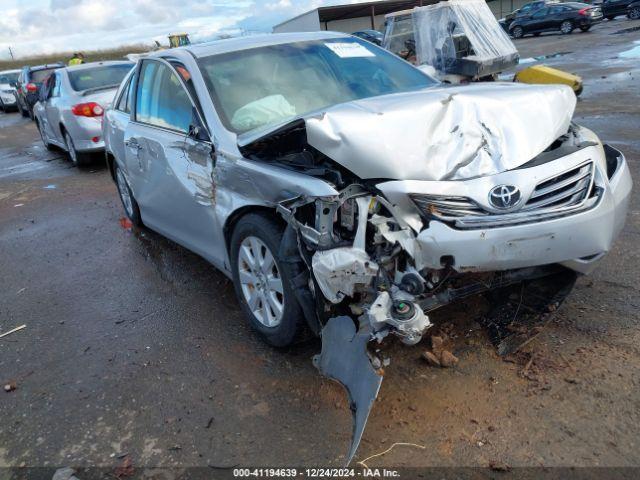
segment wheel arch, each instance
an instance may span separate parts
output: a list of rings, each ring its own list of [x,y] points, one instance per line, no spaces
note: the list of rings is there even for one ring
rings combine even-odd
[[[223,232],[227,254],[230,256],[231,248],[231,240],[234,230],[241,219],[248,214],[256,214],[261,215],[276,221],[284,231],[287,223],[276,212],[275,208],[262,205],[245,205],[232,212],[227,218],[223,228]]]

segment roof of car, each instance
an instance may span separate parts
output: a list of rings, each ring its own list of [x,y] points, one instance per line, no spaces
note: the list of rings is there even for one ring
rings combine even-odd
[[[99,66],[120,65],[124,65],[128,64],[133,67],[134,63],[128,60],[124,60],[120,61],[106,61],[85,63],[66,67],[66,71],[79,71],[94,68]]]
[[[28,66],[22,67],[27,69],[30,71],[35,71],[48,69],[65,67],[64,66],[64,64],[60,63],[55,63],[51,64],[46,64],[34,66]]]
[[[338,38],[349,38],[350,35],[338,32],[323,32],[311,32],[289,33],[267,34],[246,36],[220,40],[204,43],[191,45],[179,48],[188,50],[193,53],[196,57],[200,57],[249,49],[267,46],[290,43]],[[159,56],[170,52],[175,49],[171,49],[158,52]]]
[[[22,71],[19,69],[12,69],[10,70],[6,70],[0,71],[0,74],[16,73],[20,73]]]

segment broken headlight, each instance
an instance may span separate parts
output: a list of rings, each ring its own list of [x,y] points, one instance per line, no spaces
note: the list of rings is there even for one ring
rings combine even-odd
[[[466,197],[418,194],[411,194],[410,197],[419,210],[422,216],[428,220],[438,220],[446,222],[450,222],[462,217],[473,216],[482,216],[488,213],[472,200]]]

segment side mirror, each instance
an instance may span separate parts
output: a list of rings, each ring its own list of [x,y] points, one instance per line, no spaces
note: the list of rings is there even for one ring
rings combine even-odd
[[[192,119],[190,125],[189,124],[188,136],[193,139],[197,141],[203,141],[210,142],[211,140],[206,130],[202,125],[200,121],[199,117],[195,108],[193,108],[192,113]]]

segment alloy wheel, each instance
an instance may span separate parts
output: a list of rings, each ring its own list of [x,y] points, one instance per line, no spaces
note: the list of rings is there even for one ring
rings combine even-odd
[[[124,207],[127,214],[129,218],[132,218],[134,213],[133,210],[132,200],[126,179],[121,169],[119,167],[116,174],[118,190]]]
[[[634,7],[629,13],[629,18],[632,19],[640,19],[640,7]]]
[[[516,38],[520,38],[522,37],[524,33],[522,27],[521,27],[518,26],[513,29],[512,33],[515,39]]]
[[[567,34],[572,32],[573,28],[573,24],[569,21],[565,21],[561,24],[560,29],[563,34]]]
[[[284,310],[284,292],[282,278],[273,254],[265,243],[256,236],[248,236],[242,241],[238,253],[238,267],[240,286],[245,300],[249,308],[255,317],[262,325],[272,328],[277,326],[281,323]]]

